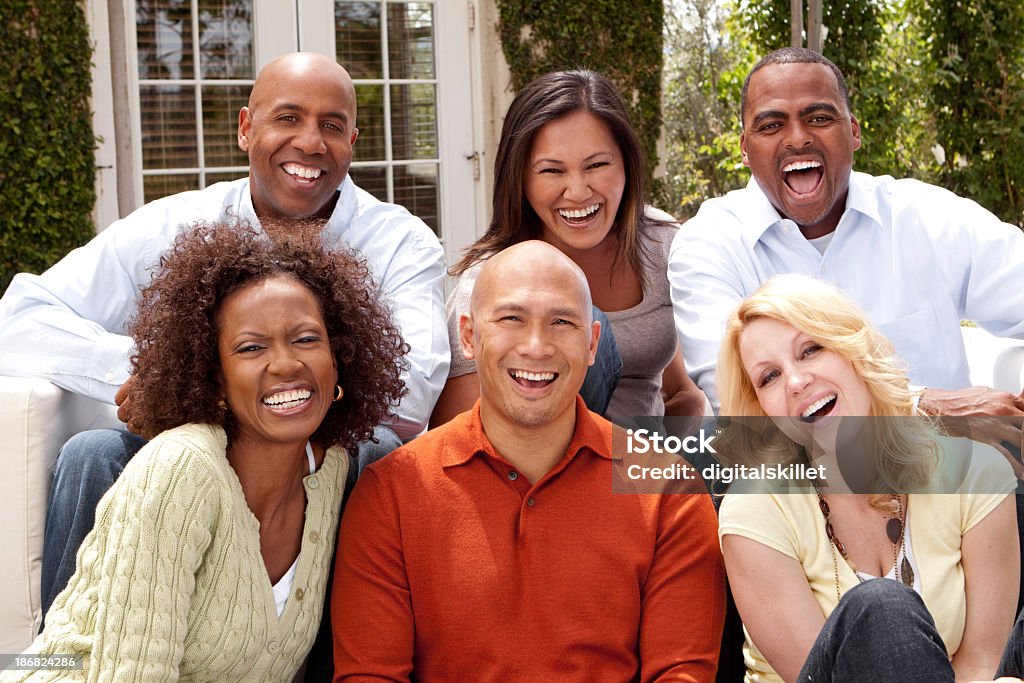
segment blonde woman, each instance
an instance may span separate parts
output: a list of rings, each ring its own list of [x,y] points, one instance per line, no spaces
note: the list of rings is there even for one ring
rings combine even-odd
[[[1012,626],[1020,576],[1012,471],[1002,459],[972,461],[957,489],[973,493],[938,495],[906,492],[930,488],[944,474],[942,458],[921,421],[901,419],[913,415],[913,399],[906,376],[887,341],[847,297],[829,285],[794,274],[771,280],[740,305],[729,319],[719,359],[719,391],[724,415],[770,417],[740,440],[748,447],[765,447],[776,462],[799,459],[824,466],[828,476],[795,493],[727,494],[721,505],[719,532],[731,587],[745,627],[746,681],[982,680],[993,677]],[[869,494],[836,493],[840,470],[846,475],[850,452],[867,462]],[[725,457],[745,457],[733,442]]]

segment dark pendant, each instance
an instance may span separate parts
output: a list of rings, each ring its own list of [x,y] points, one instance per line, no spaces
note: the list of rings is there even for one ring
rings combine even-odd
[[[892,544],[899,544],[903,530],[903,522],[898,518],[890,518],[886,525],[886,533]]]
[[[914,583],[914,572],[910,563],[905,553],[901,563],[901,572],[900,570],[902,584],[912,588]]]

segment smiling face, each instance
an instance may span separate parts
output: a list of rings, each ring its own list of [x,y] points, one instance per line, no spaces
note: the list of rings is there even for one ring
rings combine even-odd
[[[252,202],[258,216],[280,218],[328,217],[333,209],[337,190],[348,172],[352,159],[352,147],[358,135],[354,86],[347,72],[339,65],[324,56],[304,53],[288,55],[271,62],[259,75],[247,106],[239,114],[238,145],[249,154]]]
[[[460,338],[467,357],[476,361],[481,397],[481,418],[486,422],[492,419],[529,427],[539,427],[557,422],[559,418],[574,419],[576,398],[588,368],[593,362],[601,326],[593,321],[586,281],[567,257],[542,242],[525,242],[510,248],[489,259],[474,287],[471,316],[463,316],[460,322]]]
[[[580,110],[543,125],[535,135],[524,172],[524,191],[528,202],[542,222],[542,238],[565,253],[592,248],[608,238],[613,227],[625,186],[625,171],[621,152],[607,123],[588,111]]]
[[[785,63],[766,66],[754,73],[749,82],[741,141],[743,161],[775,208],[785,217],[797,223],[807,238],[819,237],[834,230],[844,210],[854,152],[861,144],[859,123],[849,112],[834,75],[827,65],[815,63]]]
[[[220,377],[223,394],[237,425],[236,441],[251,444],[304,444],[320,425],[331,404],[338,374],[318,302],[310,290],[292,278],[277,276],[241,287],[225,298],[216,316],[221,373]]]
[[[739,337],[739,352],[743,368],[753,386],[758,401],[767,416],[791,416],[802,423],[820,425],[824,420],[842,416],[867,416],[871,414],[871,397],[868,387],[851,362],[836,352],[825,348],[785,321],[760,316],[748,322]]]

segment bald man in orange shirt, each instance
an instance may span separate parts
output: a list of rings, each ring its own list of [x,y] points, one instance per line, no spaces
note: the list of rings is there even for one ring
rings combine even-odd
[[[724,573],[716,536],[716,518],[708,495],[615,494],[612,490],[612,424],[587,410],[577,393],[597,346],[601,326],[592,320],[589,291],[582,271],[560,251],[542,242],[524,242],[488,259],[474,289],[470,315],[459,320],[462,352],[477,362],[481,398],[474,408],[369,467],[356,486],[342,521],[332,602],[335,648],[335,681],[383,680],[406,681],[714,681],[724,612]]]

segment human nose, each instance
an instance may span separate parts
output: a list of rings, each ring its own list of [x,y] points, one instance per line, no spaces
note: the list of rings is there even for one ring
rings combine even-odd
[[[790,148],[797,148],[807,146],[812,143],[812,137],[810,129],[801,122],[797,121],[789,124],[787,127],[784,141],[786,146]]]
[[[563,192],[563,196],[568,200],[574,202],[581,202],[591,197],[591,191],[585,175],[581,173],[568,173],[566,176],[566,186]]]
[[[282,345],[271,348],[271,354],[267,369],[268,373],[278,375],[289,375],[295,372],[302,364],[296,356],[290,345]]]
[[[310,122],[301,127],[293,139],[293,145],[305,154],[322,154],[326,152],[326,147],[322,131],[318,124]]]
[[[796,395],[802,392],[811,382],[811,373],[794,368],[787,372],[786,382],[787,387],[791,394]]]
[[[536,324],[528,327],[525,331],[524,335],[519,344],[519,354],[525,357],[536,358],[549,357],[552,353],[552,345],[548,336],[546,329],[543,325]]]

